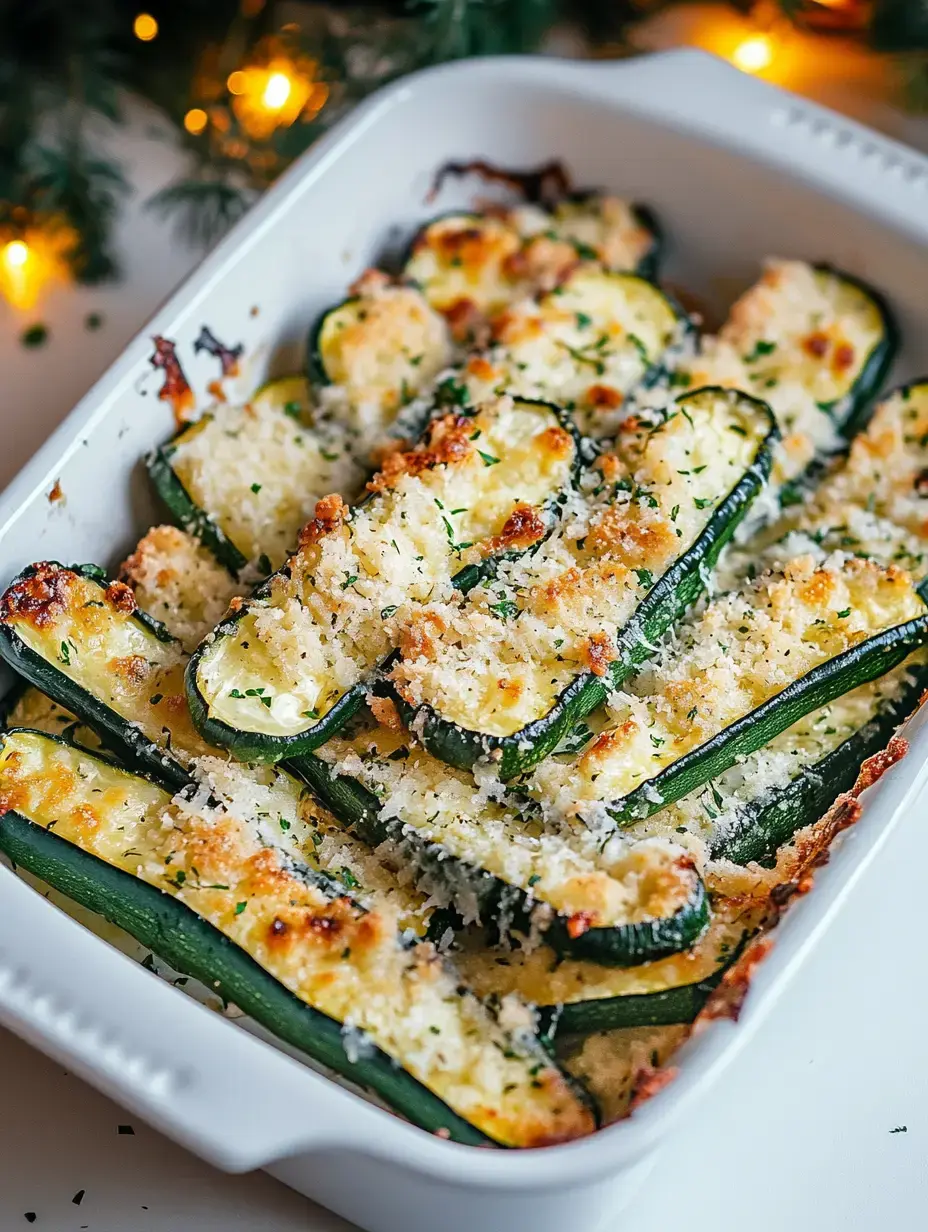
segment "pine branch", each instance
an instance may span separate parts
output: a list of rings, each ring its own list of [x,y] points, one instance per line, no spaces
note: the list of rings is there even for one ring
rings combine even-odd
[[[226,180],[204,176],[176,181],[159,192],[147,202],[145,208],[164,218],[172,219],[181,238],[192,246],[206,248],[212,245],[236,222],[245,214],[254,196],[241,187]]]

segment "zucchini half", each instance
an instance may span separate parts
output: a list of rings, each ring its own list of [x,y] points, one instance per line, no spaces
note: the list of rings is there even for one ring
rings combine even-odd
[[[564,737],[654,652],[654,644],[700,595],[717,559],[769,475],[778,430],[766,405],[742,393],[710,388],[686,395],[662,412],[636,416],[614,444],[616,453],[600,460],[592,471],[599,479],[575,517],[526,558],[502,567],[494,578],[472,589],[444,620],[445,630],[403,657],[392,672],[401,711],[431,754],[463,770],[489,756],[503,780],[530,769],[555,749]]]
[[[490,317],[516,300],[562,282],[581,262],[599,261],[606,270],[655,276],[663,238],[652,210],[607,194],[591,191],[572,194],[549,211],[533,205],[492,213],[452,212],[426,222],[412,239],[404,268],[404,278],[421,288],[431,305],[453,321],[466,319],[469,310]]]
[[[295,376],[277,379],[262,386],[245,406],[221,405],[184,428],[146,459],[149,475],[159,495],[182,527],[202,542],[225,568],[237,575],[249,565],[265,576],[284,561],[319,497],[338,491],[350,499],[360,490],[367,473],[366,462],[353,456],[354,443],[350,435],[311,426],[310,394],[304,377]]]
[[[795,559],[780,573],[766,574],[740,592],[716,599],[696,622],[682,630],[680,646],[650,667],[636,683],[637,695],[626,695],[613,704],[611,718],[617,725],[602,732],[575,765],[551,763],[536,770],[532,794],[554,793],[559,808],[627,825],[660,811],[762,747],[803,716],[897,666],[928,639],[928,613],[908,574],[896,568],[884,569],[862,558],[829,558],[819,566],[808,556]]]
[[[557,1067],[531,1030],[528,1012],[512,1031],[463,989],[427,943],[404,945],[389,918],[365,911],[325,879],[265,847],[246,825],[211,805],[203,812],[192,795],[172,796],[155,783],[48,735],[18,729],[0,737],[0,846],[15,863],[132,934],[176,969],[208,984],[283,1039],[342,1074],[371,1088],[416,1124],[469,1144],[543,1145],[583,1136],[596,1127],[585,1095]]]
[[[502,997],[514,993],[537,1008],[540,1031],[548,1037],[609,1029],[667,1026],[693,1021],[732,962],[736,960],[762,921],[760,912],[722,911],[714,916],[702,937],[688,950],[632,968],[613,968],[562,957],[544,944],[529,949],[471,948],[466,937],[454,960],[468,987],[481,997]]]
[[[161,624],[137,607],[133,591],[122,582],[107,582],[103,571],[93,566],[65,567],[55,562],[42,562],[23,569],[0,598],[0,654],[20,676],[95,730],[106,745],[123,751],[128,761],[179,790],[190,778],[173,754],[172,741],[199,756],[210,752],[192,727],[183,702],[183,670],[186,659],[181,646]]]
[[[471,358],[464,367],[463,387],[469,400],[478,401],[490,390],[504,390],[521,397],[549,399],[570,412],[582,433],[599,439],[612,436],[629,413],[626,402],[633,393],[661,379],[689,345],[693,332],[692,322],[667,292],[637,275],[606,272],[594,266],[582,265],[554,290],[535,301],[527,300],[515,304],[493,324],[495,345],[484,354]]]
[[[481,799],[470,776],[457,775],[383,727],[348,744],[335,740],[317,755],[303,755],[289,764],[327,808],[369,846],[395,853],[395,859],[411,872],[419,889],[454,909],[464,921],[485,922],[506,935],[513,929],[542,936],[558,952],[609,965],[631,966],[686,949],[702,934],[710,914],[702,879],[686,850],[663,839],[632,844],[620,837],[604,849],[601,838],[583,830],[554,832],[521,817],[516,805]]]
[[[448,414],[432,420],[424,440],[410,450],[389,455],[383,471],[370,483],[371,497],[351,510],[335,497],[319,503],[316,520],[304,530],[300,551],[198,649],[187,670],[187,695],[194,721],[205,739],[244,760],[273,761],[317,748],[339,730],[362,704],[373,674],[401,640],[429,638],[428,606],[470,587],[504,561],[528,550],[549,534],[576,478],[580,453],[578,439],[563,425],[561,413],[549,404],[502,398],[469,413]]]
[[[354,295],[322,313],[310,332],[308,352],[310,377],[322,383],[339,385],[346,393],[352,417],[367,435],[390,426],[400,409],[428,387],[453,358],[446,322],[429,304],[420,291],[414,287],[390,285],[377,271],[371,271],[360,280]]]
[[[821,818],[840,794],[852,790],[864,761],[885,748],[898,727],[916,710],[928,682],[928,668],[922,654],[909,664],[857,691],[866,697],[868,716],[849,736],[842,709],[849,699],[841,698],[823,712],[817,725],[804,719],[755,756],[763,763],[765,753],[777,754],[780,741],[803,751],[814,749],[814,762],[804,761],[790,779],[738,807],[716,788],[720,808],[730,812],[723,825],[717,822],[710,843],[710,856],[740,864],[771,861],[779,848],[789,842],[799,830]],[[853,722],[864,698],[859,699],[848,717]],[[749,757],[742,767],[749,778],[753,759]],[[896,676],[892,690],[881,687]]]
[[[772,477],[784,504],[801,500],[803,474],[818,457],[841,450],[866,421],[871,404],[886,377],[898,347],[898,332],[892,313],[881,295],[862,281],[826,265],[811,265],[801,261],[768,260],[762,277],[735,303],[719,335],[702,339],[699,356],[681,366],[694,385],[716,383],[737,387],[768,401],[777,417],[783,436]]]
[[[185,652],[157,622],[135,607],[122,584],[106,584],[98,570],[83,573],[47,563],[24,571],[0,600],[0,654],[37,689],[27,689],[5,721],[58,734],[68,727],[57,707],[89,727],[132,768],[138,768],[178,790],[195,781],[209,781],[211,790],[244,815],[253,814],[275,844],[282,844],[322,871],[358,890],[366,902],[376,902],[395,910],[417,935],[427,927],[430,913],[419,894],[401,884],[380,859],[318,808],[306,788],[291,775],[273,766],[246,766],[216,755],[216,750],[203,742],[193,725],[184,696]],[[87,727],[77,729],[81,745],[88,745]]]

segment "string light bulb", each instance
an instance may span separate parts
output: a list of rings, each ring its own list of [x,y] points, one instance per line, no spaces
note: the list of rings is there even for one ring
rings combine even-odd
[[[292,84],[289,77],[283,72],[277,71],[269,74],[262,96],[262,102],[269,110],[278,111],[284,107],[292,91]]]
[[[731,55],[732,62],[740,70],[747,73],[757,73],[762,71],[770,65],[773,59],[773,48],[771,40],[768,35],[758,34],[749,37],[737,44]]]
[[[208,114],[201,108],[192,108],[185,113],[183,121],[185,129],[193,135],[198,135],[203,132],[207,125],[208,121]]]
[[[141,12],[136,15],[133,24],[133,32],[136,38],[143,42],[151,41],[157,37],[159,30],[159,26],[157,20],[150,14],[146,12]]]
[[[8,241],[2,251],[3,262],[9,270],[21,269],[29,261],[29,247],[21,240]]]

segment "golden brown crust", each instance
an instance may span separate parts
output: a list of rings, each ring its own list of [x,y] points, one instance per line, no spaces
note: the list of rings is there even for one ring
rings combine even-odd
[[[317,543],[324,536],[332,532],[341,526],[347,517],[348,507],[343,498],[338,494],[330,494],[321,498],[316,505],[313,519],[302,528],[299,538],[299,546],[301,550]]]
[[[433,467],[459,463],[474,452],[470,439],[473,429],[472,421],[466,416],[450,413],[431,422],[425,440],[411,449],[398,449],[385,457],[381,471],[366,485],[369,491],[378,492],[390,489],[405,475],[415,476]]]
[[[20,622],[33,625],[37,630],[54,623],[67,609],[77,577],[74,573],[50,562],[38,562],[30,574],[15,581],[0,598],[0,621],[6,624]]]

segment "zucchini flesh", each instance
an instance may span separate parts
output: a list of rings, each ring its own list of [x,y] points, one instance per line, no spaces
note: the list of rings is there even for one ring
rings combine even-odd
[[[242,593],[241,586],[192,535],[171,525],[161,525],[149,530],[120,568],[120,579],[132,587],[138,606],[167,628],[188,652],[192,650],[223,616],[232,598]]]
[[[765,482],[778,433],[767,407],[750,397],[728,390],[710,389],[690,393],[661,412],[634,416],[615,440],[614,450],[589,470],[567,518],[545,542],[524,557],[500,567],[492,579],[471,589],[461,602],[430,608],[431,631],[391,671],[404,711],[426,749],[451,765],[467,769],[489,754],[504,780],[530,768],[555,749],[565,735],[653,652],[653,644],[697,598],[716,559]]]
[[[520,817],[517,802],[485,798],[469,776],[450,770],[421,751],[403,743],[401,735],[381,727],[348,743],[335,739],[316,755],[303,755],[291,763],[324,805],[365,842],[396,853],[396,861],[411,871],[418,888],[454,909],[465,921],[492,922],[504,934],[515,928],[542,934],[555,950],[608,964],[633,965],[684,949],[702,933],[708,919],[708,906],[701,878],[686,850],[663,839],[630,844],[619,836],[607,844],[583,828],[554,830]]]
[[[286,842],[299,857],[402,916],[404,926],[422,934],[431,914],[420,894],[400,883],[387,865],[318,809],[308,792],[290,775],[269,766],[245,766],[215,756],[216,750],[202,741],[192,723],[184,695],[184,672],[187,660],[181,646],[134,604],[126,587],[47,563],[20,574],[0,601],[0,652],[20,675],[99,734],[129,764],[180,790],[194,779],[209,782],[211,790],[240,812],[258,816],[279,842]],[[63,727],[54,708],[45,715],[40,695],[26,705],[31,689],[12,713],[18,721],[58,733]]]
[[[195,722],[205,738],[245,759],[273,761],[317,747],[343,726],[361,704],[371,675],[403,637],[427,637],[427,613],[417,625],[419,610],[475,583],[505,557],[522,553],[550,533],[558,506],[573,481],[578,458],[577,443],[550,405],[502,398],[469,415],[453,414],[433,420],[425,440],[408,452],[391,454],[385,470],[371,483],[372,497],[350,511],[336,498],[319,503],[316,520],[306,528],[299,552],[193,656],[187,673],[188,697]]]
[[[554,800],[555,806],[586,818],[626,825],[659,811],[761,747],[802,716],[862,684],[886,674],[928,639],[928,616],[908,574],[898,569],[885,570],[865,559],[835,557],[816,567],[812,557],[799,557],[780,573],[766,574],[742,591],[713,601],[699,620],[683,630],[682,646],[643,673],[637,696],[624,695],[611,704],[612,722],[575,764],[549,763],[536,771],[532,792]]]
[[[253,830],[204,798],[170,795],[151,782],[41,733],[17,731],[2,736],[0,844],[13,860],[152,946],[173,967],[203,980],[290,1043],[339,1072],[371,1087],[417,1124],[475,1145],[490,1139],[506,1146],[544,1145],[584,1135],[596,1127],[588,1104],[543,1050],[526,1022],[509,1031],[474,996],[462,991],[429,944],[403,945],[390,918],[367,912],[311,870],[261,842]]]
[[[515,304],[493,324],[495,344],[486,354],[474,357],[464,367],[463,386],[471,400],[477,402],[491,390],[504,390],[521,397],[549,399],[571,412],[581,432],[596,438],[611,437],[627,414],[626,399],[637,388],[651,384],[664,373],[688,341],[692,326],[677,304],[657,286],[635,275],[612,273],[585,264],[575,271],[563,284],[536,301],[526,300]]]
[[[200,540],[226,569],[237,575],[250,564],[262,575],[281,565],[320,496],[337,491],[350,498],[360,490],[367,472],[365,461],[354,458],[354,439],[344,431],[310,424],[307,387],[303,378],[286,377],[263,386],[245,406],[219,405],[183,430],[147,458],[148,472],[158,493],[182,527]]]
[[[729,385],[752,393],[770,403],[780,425],[783,438],[772,477],[778,489],[803,473],[816,456],[840,449],[861,425],[892,364],[899,338],[890,310],[877,292],[851,276],[824,266],[797,261],[768,260],[762,278],[736,302],[718,336],[702,339],[700,353],[691,363],[682,365],[694,385],[709,383]]]
[[[402,407],[424,390],[453,359],[447,324],[415,287],[392,286],[377,271],[369,271],[356,285],[356,294],[323,313],[310,334],[310,369],[315,379],[340,386],[346,395],[352,419],[366,436],[388,426]]]
[[[632,968],[617,968],[561,957],[545,944],[526,949],[464,948],[455,961],[468,987],[481,997],[502,997],[514,993],[537,1007],[542,1030],[550,1037],[595,1030],[663,1026],[692,1021],[702,1008],[721,976],[762,922],[760,912],[740,912],[736,909],[715,913],[703,936],[688,950]]]

